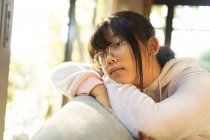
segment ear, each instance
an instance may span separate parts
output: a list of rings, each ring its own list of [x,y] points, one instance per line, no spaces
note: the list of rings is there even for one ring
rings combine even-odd
[[[153,56],[157,54],[159,50],[159,43],[158,39],[154,36],[150,37],[150,39],[148,41],[147,47],[149,55],[153,55]]]

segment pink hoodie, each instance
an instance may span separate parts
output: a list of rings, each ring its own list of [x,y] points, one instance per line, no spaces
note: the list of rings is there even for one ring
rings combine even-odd
[[[182,139],[189,140],[210,140],[210,75],[207,71],[200,68],[192,58],[177,58],[170,61],[165,65],[157,79],[142,92],[133,85],[125,84],[124,85],[117,83],[108,77],[104,76],[103,80],[107,88],[112,107],[117,117],[128,129],[135,137],[138,137],[138,132],[142,132],[147,135],[150,136],[156,140],[178,140]],[[56,87],[63,92],[66,96],[71,97],[83,93],[88,94],[93,87],[98,84],[102,84],[102,80],[99,75],[95,72],[84,68],[75,63],[67,62],[56,68],[52,76],[52,80]]]

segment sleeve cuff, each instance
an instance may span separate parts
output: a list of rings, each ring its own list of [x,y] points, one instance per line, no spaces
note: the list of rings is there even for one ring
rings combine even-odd
[[[76,95],[89,95],[89,93],[96,85],[103,84],[103,81],[100,80],[95,77],[90,77],[88,78],[83,82],[81,84],[78,88],[76,92]]]

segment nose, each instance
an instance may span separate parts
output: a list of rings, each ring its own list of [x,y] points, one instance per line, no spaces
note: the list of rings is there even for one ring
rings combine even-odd
[[[106,63],[110,65],[111,64],[117,62],[117,59],[114,57],[113,56],[111,53],[109,53],[106,58]]]

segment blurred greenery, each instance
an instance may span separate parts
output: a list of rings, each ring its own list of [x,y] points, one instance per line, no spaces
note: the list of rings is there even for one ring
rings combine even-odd
[[[202,54],[200,56],[198,59],[198,61],[201,66],[202,67],[206,69],[210,72],[210,49],[206,51]]]
[[[22,6],[23,1],[17,0],[18,5],[14,5],[16,6],[14,18],[13,32],[13,37],[11,49],[11,57],[9,77],[8,94],[7,103],[9,104],[15,102],[19,96],[31,93],[36,93],[45,98],[45,101],[48,105],[48,110],[45,116],[45,119],[49,118],[61,105],[62,98],[58,99],[58,95],[61,97],[61,93],[56,95],[55,89],[50,81],[50,73],[53,68],[64,61],[65,47],[68,34],[68,26],[69,20],[68,18],[69,2],[68,0],[62,2],[62,3],[58,0],[54,0],[51,4],[46,7],[39,3],[43,0],[38,1],[34,0],[30,0],[30,2],[26,4],[28,6]],[[89,57],[87,54],[87,49],[89,37],[91,33],[93,24],[94,9],[95,7],[94,0],[86,0],[88,1],[77,0],[77,5],[76,20],[77,18],[76,27],[77,29],[73,42],[72,60],[78,62],[88,62]],[[40,18],[38,24],[34,21],[38,20],[34,17],[27,21],[27,24],[31,26],[25,26],[25,30],[21,32],[19,31],[25,23],[24,19],[29,15]],[[48,0],[44,0],[47,2],[42,4],[49,4]],[[24,7],[28,14],[23,12]],[[37,8],[39,8],[39,12],[35,12]],[[30,29],[32,25],[34,28]],[[14,111],[12,110],[6,110],[9,111]]]
[[[8,92],[8,96],[7,101],[8,103],[13,101],[14,99],[14,93],[17,93],[23,90],[28,88],[28,87],[34,83],[32,83],[34,80],[34,65],[28,65],[24,66],[19,62],[13,59],[12,60],[10,63],[10,70],[9,81]]]
[[[61,11],[58,7],[49,6],[47,10],[46,8],[41,9],[41,5],[38,4],[37,0],[37,4],[31,5],[30,4],[23,8],[31,7],[27,13],[38,15],[40,19],[46,19],[43,21],[40,20],[39,24],[35,23],[35,21],[33,25],[33,20],[37,20],[35,18],[27,23],[32,25],[37,28],[29,30],[23,30],[21,33],[17,30],[23,27],[20,26],[24,25],[25,21],[20,19],[24,19],[26,15],[22,15],[21,11],[23,7],[16,4],[13,29],[14,29],[11,51],[10,69],[9,76],[8,94],[7,103],[9,104],[15,102],[21,95],[32,93],[36,93],[45,98],[45,102],[49,104],[48,111],[45,117],[49,117],[51,115],[55,112],[56,108],[60,107],[59,101],[55,95],[55,90],[50,81],[50,73],[53,67],[63,62],[64,58],[64,53],[65,45],[66,41],[64,36],[68,36],[67,35],[64,29],[67,24],[66,20],[68,15],[68,7],[64,5]],[[40,12],[34,13],[34,9],[40,8]],[[20,5],[22,1],[18,1]],[[28,36],[32,40],[28,40]],[[60,3],[59,0],[56,2]],[[6,110],[9,111],[14,111],[12,110]],[[38,100],[37,98],[33,100]],[[25,27],[26,29],[29,27]],[[29,33],[31,37],[28,35]],[[42,15],[39,14],[42,13]]]

